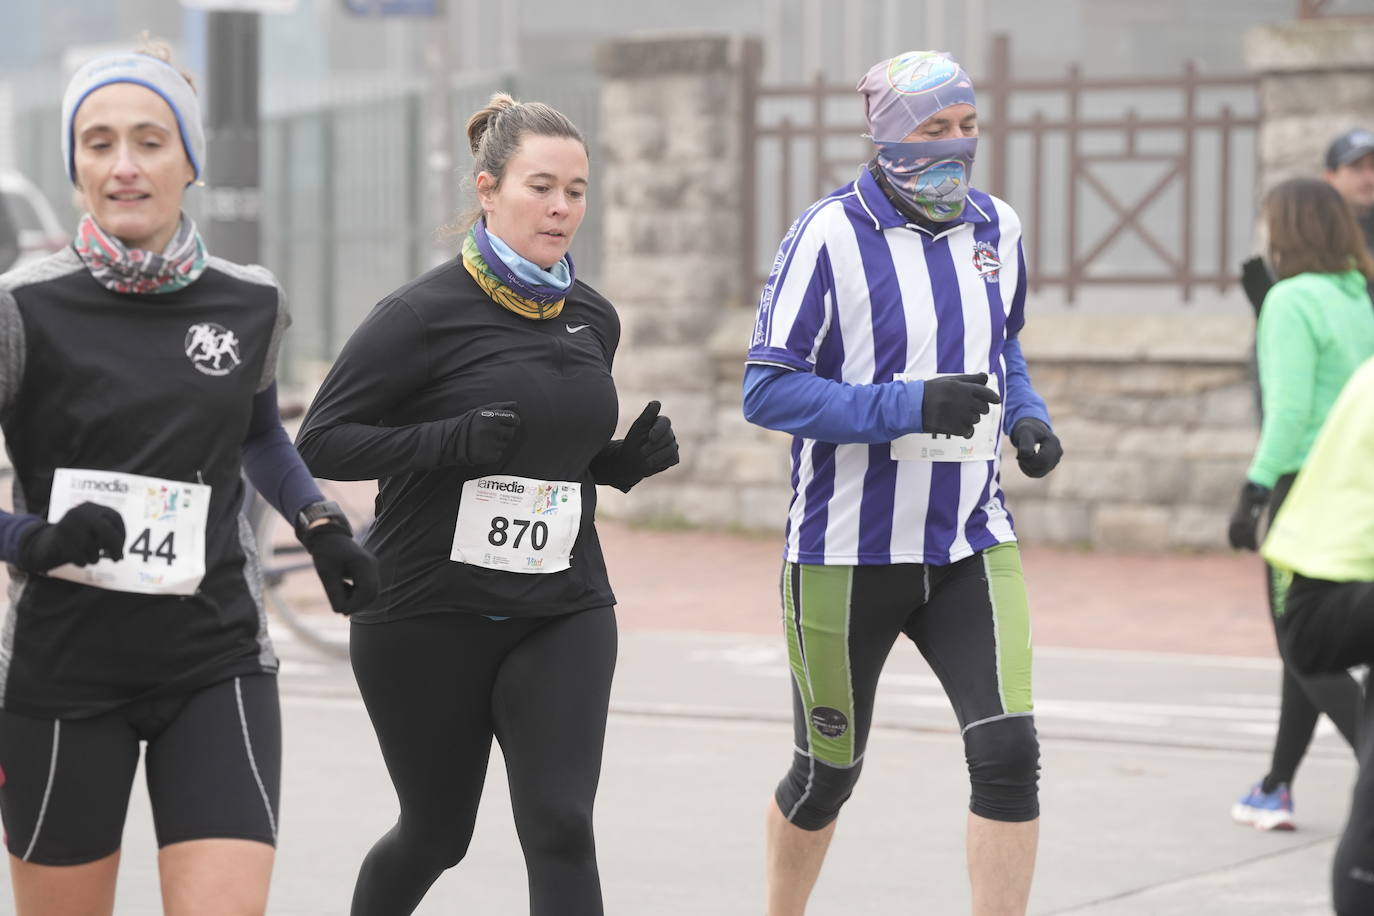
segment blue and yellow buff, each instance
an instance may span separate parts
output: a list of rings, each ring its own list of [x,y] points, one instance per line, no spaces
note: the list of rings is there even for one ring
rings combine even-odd
[[[530,266],[548,281],[534,282],[521,275],[504,259],[486,230],[484,219],[479,219],[468,233],[463,243],[461,256],[465,268],[478,284],[496,303],[520,316],[537,320],[549,320],[559,315],[575,278],[575,269],[570,255],[565,255],[554,271],[545,271],[532,264],[516,265],[524,268],[523,273],[530,274]],[[511,257],[521,257],[512,251]]]

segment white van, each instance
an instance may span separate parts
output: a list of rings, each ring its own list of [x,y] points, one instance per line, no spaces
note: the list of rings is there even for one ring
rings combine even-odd
[[[0,170],[0,201],[5,211],[0,217],[0,272],[37,260],[64,247],[70,240],[49,203],[40,190],[19,172]]]

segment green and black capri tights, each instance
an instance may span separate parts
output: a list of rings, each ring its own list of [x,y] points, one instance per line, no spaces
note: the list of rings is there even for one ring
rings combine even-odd
[[[1030,620],[1019,554],[1015,543],[998,545],[950,565],[827,566],[785,563],[782,580],[784,619],[793,687],[795,744],[791,768],[776,790],[775,800],[785,818],[800,828],[817,831],[832,822],[853,790],[861,770],[879,675],[898,634],[909,637],[930,665],[950,699],[962,733],[971,786],[970,810],[981,817],[1009,823],[1038,818],[1039,747],[1032,715]]]

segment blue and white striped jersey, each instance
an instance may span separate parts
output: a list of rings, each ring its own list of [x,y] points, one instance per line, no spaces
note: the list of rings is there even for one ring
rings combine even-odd
[[[910,223],[886,197],[866,168],[856,181],[815,203],[794,223],[783,240],[761,299],[747,362],[806,372],[851,385],[890,383],[899,372],[918,379],[953,373],[989,373],[989,387],[1007,393],[1004,345],[1023,325],[1026,284],[1019,218],[1005,202],[973,189],[960,222],[936,230]],[[1016,537],[999,482],[1001,436],[993,460],[962,462],[894,461],[889,444],[840,444],[796,437],[792,447],[792,497],[786,531],[786,557],[793,562],[836,565],[908,563],[948,564]]]

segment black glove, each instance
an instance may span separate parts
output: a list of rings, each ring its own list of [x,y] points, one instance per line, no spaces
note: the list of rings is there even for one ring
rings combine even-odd
[[[455,418],[450,436],[443,450],[450,463],[474,466],[494,465],[502,459],[516,435],[520,422],[517,401],[504,401],[481,406]]]
[[[72,508],[56,523],[41,522],[29,528],[22,536],[19,549],[18,566],[30,572],[45,573],[55,567],[70,563],[80,566],[93,564],[103,557],[118,561],[124,557],[125,528],[122,517],[114,509],[91,502],[84,502]]]
[[[379,591],[378,564],[376,558],[353,538],[350,531],[344,524],[332,520],[326,523],[305,529],[301,536],[302,542],[310,554],[331,606],[335,612],[346,615],[365,609],[376,599]]]
[[[1024,475],[1033,478],[1041,478],[1055,468],[1063,456],[1063,449],[1059,439],[1043,421],[1033,417],[1025,417],[1016,422],[1010,434],[1011,441],[1017,450],[1017,461]]]
[[[1238,503],[1229,523],[1228,538],[1230,545],[1236,549],[1246,549],[1254,551],[1258,549],[1257,532],[1259,520],[1269,500],[1271,490],[1253,482],[1247,481],[1241,490]]]
[[[922,431],[971,438],[979,416],[989,413],[989,405],[1002,402],[999,394],[986,386],[988,377],[986,373],[946,376],[925,380],[922,407]]]
[[[626,493],[643,478],[662,472],[680,462],[679,448],[668,417],[659,415],[660,401],[651,401],[632,424],[623,440],[614,441],[593,460],[591,468],[594,480],[598,483],[610,485]]]
[[[1244,261],[1241,266],[1241,286],[1249,302],[1258,314],[1267,293],[1274,284],[1274,279],[1267,265],[1261,257],[1255,256]]]

